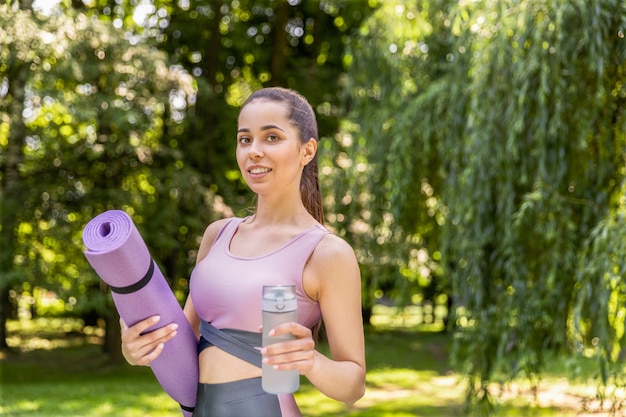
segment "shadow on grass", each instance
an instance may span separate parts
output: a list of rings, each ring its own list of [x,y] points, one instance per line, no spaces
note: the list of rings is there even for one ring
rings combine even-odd
[[[368,327],[366,331],[366,351],[368,370],[392,368],[406,368],[439,374],[444,374],[452,371],[448,365],[448,350],[449,338],[447,334],[443,333],[397,330],[387,330]]]
[[[73,327],[67,332],[67,323],[54,330],[50,323],[41,322],[46,332],[30,329],[20,333],[21,353],[0,358],[0,416],[23,417],[178,417],[182,415],[178,406],[161,388],[149,368],[124,365],[112,366],[93,334],[79,335]],[[349,406],[325,397],[304,378],[296,397],[305,417],[386,417],[390,416],[449,417],[462,416],[464,408],[465,380],[451,369],[448,363],[449,335],[418,330],[386,329],[369,326],[366,330],[367,388],[365,396],[354,405]],[[586,393],[572,391],[572,385],[557,382],[565,379],[560,374],[557,379],[553,378],[542,392],[548,395],[541,404],[528,394],[529,390],[518,384],[514,390],[500,399],[492,416],[516,416],[523,417],[548,416],[555,417],[592,416],[597,417],[607,415],[602,413],[583,414],[578,402]],[[567,405],[563,401],[551,403],[557,396],[569,395]],[[322,342],[319,349],[327,355],[329,347]]]
[[[316,417],[361,417],[400,416],[449,417],[462,415],[463,399],[463,386],[458,375],[453,374],[447,361],[448,336],[442,333],[424,332],[413,330],[383,329],[368,327],[366,331],[367,387],[365,396],[354,405],[350,406],[328,399],[305,381],[296,396],[304,416]],[[320,351],[327,353],[327,346],[321,344]]]
[[[0,401],[0,416],[73,417],[107,417],[112,416],[139,417],[177,417],[181,415],[177,404],[164,393],[149,368],[124,365],[112,366],[98,344],[87,343],[88,338],[83,338],[82,345],[76,338],[76,329],[55,322],[54,326],[46,325],[45,333],[32,328],[22,333],[21,340],[26,347],[45,336],[51,342],[42,346],[68,346],[52,348],[29,348],[19,354],[9,356],[0,361],[2,380],[2,395]],[[449,395],[422,395],[426,387],[441,388],[443,382],[433,382],[434,377],[448,378],[446,392],[450,392],[446,353],[447,339],[445,335],[397,330],[379,330],[369,327],[366,332],[366,351],[368,368],[366,396],[352,407],[324,397],[303,377],[301,389],[296,395],[305,416],[376,416],[393,415],[454,416],[459,414],[455,404],[461,404],[459,395],[452,403]],[[321,350],[328,353],[328,346],[322,343]]]
[[[149,368],[137,368],[126,365],[120,366],[111,366],[99,345],[85,345],[47,350],[42,349],[9,356],[0,362],[0,370],[2,377],[2,394],[0,398],[0,416],[19,417],[23,416],[52,417],[111,417],[115,416],[142,417],[167,417],[180,415],[177,404],[165,394],[152,374]]]

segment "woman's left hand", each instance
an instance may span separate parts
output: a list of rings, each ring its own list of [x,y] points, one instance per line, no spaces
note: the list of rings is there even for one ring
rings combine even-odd
[[[297,339],[277,343],[263,347],[261,350],[263,357],[263,364],[271,365],[278,370],[299,370],[301,374],[305,374],[314,367],[316,354],[315,346],[315,342],[312,337],[311,329],[294,322],[280,324],[269,331],[269,336],[278,336],[286,334],[293,334]]]

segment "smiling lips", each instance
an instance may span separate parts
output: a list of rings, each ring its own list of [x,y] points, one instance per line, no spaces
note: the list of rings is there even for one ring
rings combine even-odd
[[[252,174],[261,174],[266,173],[271,171],[271,169],[269,168],[259,167],[256,167],[252,168],[248,171]]]

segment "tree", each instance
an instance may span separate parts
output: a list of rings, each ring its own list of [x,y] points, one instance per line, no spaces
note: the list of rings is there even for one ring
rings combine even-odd
[[[392,212],[392,233],[415,233],[429,255],[441,254],[440,268],[454,302],[455,358],[470,381],[468,399],[489,400],[488,384],[498,376],[534,378],[542,371],[548,350],[576,354],[577,348],[595,337],[600,338],[599,356],[614,359],[623,335],[623,324],[617,318],[624,300],[623,286],[619,284],[624,262],[615,250],[606,252],[610,243],[621,249],[623,207],[625,107],[624,87],[626,10],[622,1],[495,1],[463,3],[445,1],[386,3],[365,23],[350,78],[355,120],[360,127],[366,157],[381,175],[369,191]],[[372,216],[371,228],[379,226],[381,216]],[[366,111],[376,106],[378,115]],[[593,297],[601,302],[588,303]]]
[[[349,56],[350,65],[345,90],[345,103],[351,117],[345,128],[346,135],[338,139],[337,164],[341,169],[335,172],[336,202],[343,201],[346,206],[335,210],[341,213],[348,211],[340,223],[342,230],[358,241],[359,261],[363,267],[365,309],[371,308],[384,289],[384,294],[403,304],[431,298],[436,294],[450,294],[450,284],[442,274],[441,251],[442,228],[446,214],[441,199],[445,162],[440,139],[445,133],[442,126],[435,127],[427,117],[438,118],[449,103],[442,90],[447,87],[454,88],[445,77],[452,77],[446,57],[450,42],[444,31],[445,10],[441,4],[423,3],[423,9],[418,8],[416,2],[386,2],[365,21],[351,46]],[[461,99],[453,105],[463,105]]]
[[[176,213],[177,207],[185,199],[185,204],[203,203],[211,195],[208,190],[198,189],[198,174],[186,167],[178,149],[162,139],[165,126],[176,121],[176,112],[185,112],[186,106],[171,99],[182,97],[184,103],[194,95],[190,76],[179,68],[168,66],[164,54],[142,43],[133,44],[124,38],[124,33],[81,14],[57,16],[41,19],[29,11],[14,10],[2,5],[1,13],[3,49],[8,55],[0,72],[7,102],[14,107],[3,109],[1,127],[3,195],[2,225],[3,243],[10,251],[3,251],[3,287],[10,288],[21,282],[53,289],[66,300],[76,300],[67,307],[82,310],[95,309],[119,335],[119,325],[108,313],[114,309],[107,308],[106,293],[82,256],[81,230],[85,223],[96,214],[109,208],[123,208],[135,214],[134,219],[148,236],[155,227],[175,238],[185,226],[184,218],[173,231],[171,222],[163,220]],[[114,351],[119,352],[114,331],[108,333]],[[210,215],[210,207],[201,205],[205,210],[196,212],[198,218]],[[147,216],[161,222],[152,226],[141,220]],[[168,193],[156,193],[166,184]]]
[[[236,109],[248,92],[265,84],[283,84],[306,92],[318,111],[322,135],[332,136],[338,124],[338,92],[344,63],[342,58],[349,31],[372,9],[366,1],[349,2],[333,1],[289,3],[271,2],[157,1],[139,5],[132,1],[98,2],[64,1],[45,18],[10,6],[2,10],[3,30],[19,31],[13,23],[22,18],[33,29],[23,37],[24,50],[32,52],[34,62],[21,63],[22,54],[0,73],[0,81],[11,91],[24,91],[26,96],[17,100],[22,109],[6,109],[0,134],[0,158],[7,156],[10,147],[20,159],[21,192],[2,200],[15,206],[3,213],[17,223],[2,228],[13,253],[6,258],[6,271],[20,271],[25,275],[12,280],[19,294],[26,284],[55,291],[76,315],[95,310],[98,315],[107,314],[107,292],[86,265],[81,253],[80,233],[87,220],[109,207],[129,210],[181,302],[186,295],[189,272],[193,268],[198,241],[208,221],[235,213],[244,215],[251,199],[234,162],[234,137]],[[22,89],[11,72],[18,64],[28,68]],[[3,52],[13,51],[13,37],[3,37]],[[25,132],[19,135],[9,116],[24,124]]]
[[[24,109],[25,89],[30,69],[37,57],[30,47],[32,40],[28,37],[24,38],[10,27],[2,25],[0,36],[4,43],[13,42],[13,49],[3,44],[1,63],[2,85],[0,106],[1,122],[3,126],[0,144],[3,150],[0,159],[1,166],[0,175],[0,235],[1,248],[0,253],[0,351],[8,348],[6,341],[6,321],[12,314],[12,307],[9,296],[10,289],[22,279],[20,271],[14,268],[15,246],[15,233],[18,223],[14,214],[19,211],[19,197],[22,190],[20,168],[23,162],[20,144],[21,138],[25,137],[26,128],[21,115]],[[35,23],[17,15],[15,29],[22,28],[27,34],[35,30]],[[1,6],[4,12],[8,11],[7,6]],[[10,130],[5,127],[9,125],[14,127]],[[14,81],[9,83],[9,78]]]
[[[345,46],[349,44],[351,32],[376,6],[377,1],[359,0],[347,2],[342,0],[302,1],[249,0],[239,1],[217,0],[196,0],[185,2],[166,0],[155,0],[139,7],[133,1],[101,1],[80,6],[84,12],[107,22],[114,22],[166,52],[174,64],[182,66],[193,76],[196,89],[195,101],[180,129],[168,133],[178,139],[192,166],[203,173],[203,184],[210,187],[240,212],[247,207],[250,195],[235,168],[234,151],[235,141],[230,141],[238,108],[251,91],[267,85],[280,85],[297,89],[306,95],[318,112],[320,132],[330,137],[336,132],[340,115],[339,104],[341,74],[345,68],[343,58]]]

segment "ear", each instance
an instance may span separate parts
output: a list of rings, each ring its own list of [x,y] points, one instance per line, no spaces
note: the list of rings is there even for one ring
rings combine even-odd
[[[301,161],[303,166],[308,164],[314,157],[317,151],[317,140],[311,137],[308,142],[304,144],[301,149]]]

